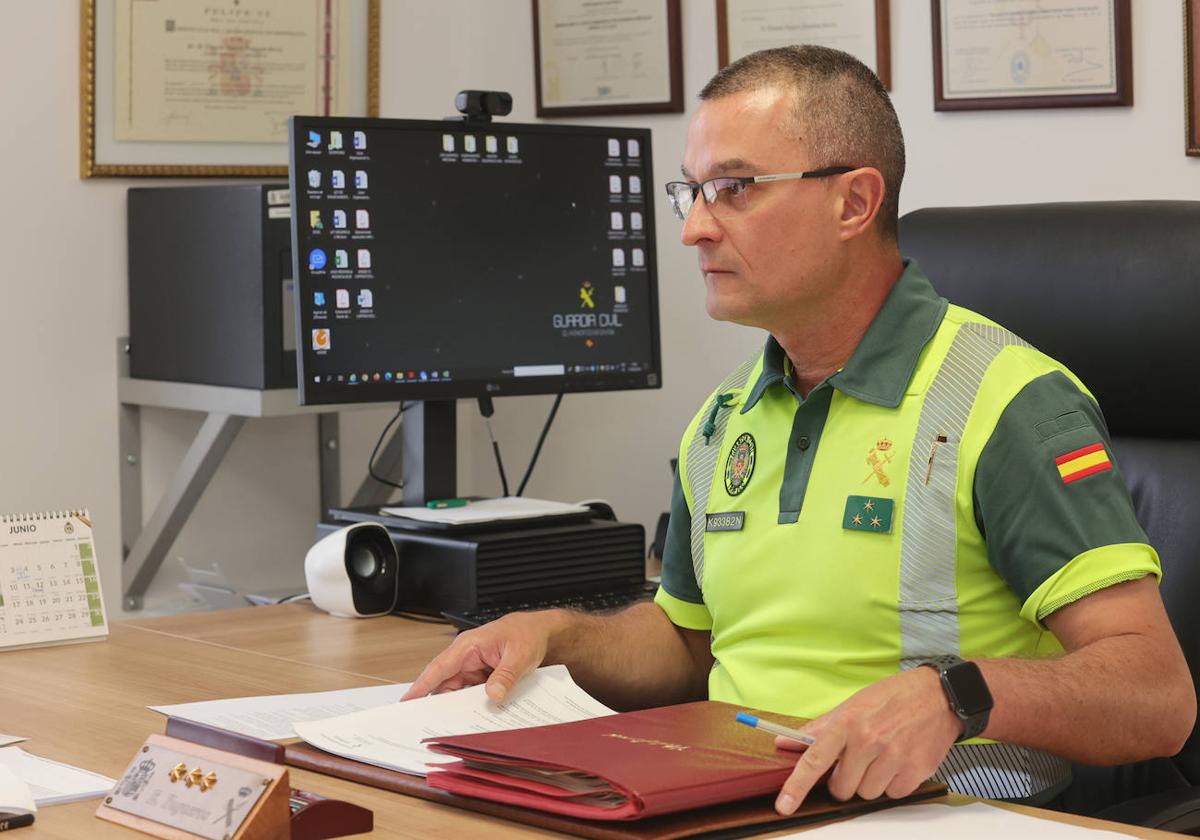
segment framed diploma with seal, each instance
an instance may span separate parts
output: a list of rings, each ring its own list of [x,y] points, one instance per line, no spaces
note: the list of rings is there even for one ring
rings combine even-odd
[[[1060,3],[1035,0],[932,0],[935,111],[1055,107],[1130,106],[1133,98],[1130,0],[1074,0]]]
[[[287,118],[293,114],[375,116],[378,112],[379,82],[378,55],[380,0],[154,0],[81,0],[81,176],[224,176],[283,177],[287,169]]]
[[[723,67],[750,53],[763,49],[796,44],[814,44],[835,48],[853,55],[873,70],[887,88],[891,89],[890,0],[716,0],[719,66]]]
[[[532,0],[535,56],[536,108],[537,116],[565,116],[601,114],[683,112],[681,0]]]
[[[1185,0],[1185,69],[1186,153],[1191,156],[1200,156],[1200,0]]]

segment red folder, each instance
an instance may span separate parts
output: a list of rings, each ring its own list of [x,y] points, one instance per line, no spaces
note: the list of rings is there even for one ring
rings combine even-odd
[[[580,818],[603,820],[634,820],[775,793],[794,769],[799,753],[775,749],[774,736],[736,722],[735,715],[747,709],[715,701],[704,701],[534,728],[426,739],[431,749],[460,760],[431,768],[426,781],[433,788]],[[755,712],[762,717],[795,726],[796,719]]]

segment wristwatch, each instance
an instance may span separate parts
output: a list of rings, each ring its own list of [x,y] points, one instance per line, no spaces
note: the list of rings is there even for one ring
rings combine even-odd
[[[975,737],[985,730],[993,703],[993,699],[981,671],[976,663],[964,660],[954,655],[945,655],[926,660],[920,665],[934,668],[938,671],[942,687],[947,697],[950,708],[963,723],[963,733],[956,739],[956,743]]]

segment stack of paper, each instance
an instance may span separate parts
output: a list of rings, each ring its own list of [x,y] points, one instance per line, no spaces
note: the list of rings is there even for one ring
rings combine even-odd
[[[11,746],[0,749],[0,767],[5,767],[17,778],[26,784],[31,792],[36,805],[42,806],[76,801],[104,796],[114,787],[116,780],[84,770],[27,753],[19,747]]]
[[[0,831],[31,824],[36,810],[36,805],[29,787],[6,766],[0,765]]]

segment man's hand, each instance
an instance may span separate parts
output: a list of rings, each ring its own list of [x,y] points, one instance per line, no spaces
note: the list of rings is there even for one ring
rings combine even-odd
[[[839,706],[801,728],[817,740],[811,748],[785,737],[776,738],[776,747],[804,751],[776,800],[776,810],[783,815],[792,814],[819,780],[832,768],[827,784],[833,798],[845,800],[856,794],[870,800],[885,794],[892,798],[907,796],[933,774],[962,731],[962,723],[950,709],[935,669],[919,667],[888,677],[856,693]]]
[[[461,633],[445,650],[431,661],[401,699],[407,700],[487,682],[485,690],[491,700],[498,703],[506,698],[520,678],[541,665],[546,655],[550,638],[559,621],[554,611],[540,612],[512,613],[481,627]]]

